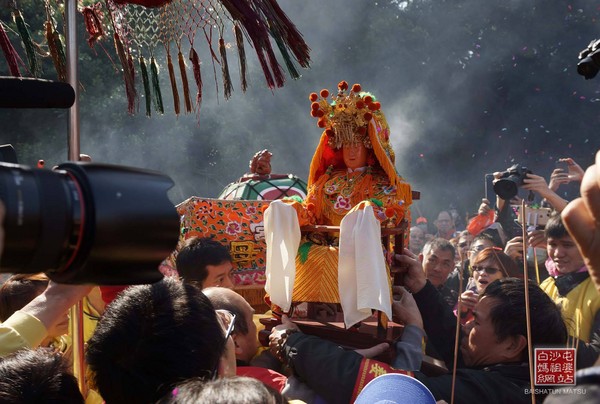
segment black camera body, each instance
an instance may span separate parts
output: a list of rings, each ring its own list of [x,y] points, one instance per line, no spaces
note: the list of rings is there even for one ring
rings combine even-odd
[[[517,195],[518,191],[518,187],[522,186],[527,174],[532,173],[532,171],[525,167],[519,164],[515,164],[502,172],[498,179],[494,183],[493,188],[495,193],[501,198],[508,201]]]
[[[592,40],[588,46],[588,47],[583,50],[579,53],[579,61],[577,65],[577,70],[578,74],[584,76],[586,80],[594,78],[597,74],[600,69],[600,39],[596,40]]]
[[[166,195],[174,183],[169,177],[153,171],[107,164],[68,162],[60,165],[54,170],[32,168],[18,164],[0,163],[0,199],[4,203],[6,212],[4,222],[5,240],[3,253],[0,262],[0,272],[25,273],[45,272],[52,280],[60,283],[114,285],[140,284],[156,282],[163,277],[158,268],[161,262],[175,249],[179,236],[179,219],[176,209]]]

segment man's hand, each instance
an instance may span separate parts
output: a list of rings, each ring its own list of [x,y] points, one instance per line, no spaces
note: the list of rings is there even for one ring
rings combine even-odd
[[[596,155],[595,164],[588,168],[585,172],[581,185],[581,198],[578,198],[569,203],[562,213],[562,217],[566,227],[571,235],[575,240],[598,290],[600,291],[600,150]]]
[[[281,323],[273,328],[269,337],[269,347],[272,354],[277,357],[278,356],[281,345],[279,342],[284,335],[288,333],[288,330],[293,331],[300,331],[297,325],[291,321],[287,315],[283,314],[281,319]]]
[[[390,347],[388,343],[381,343],[379,344],[369,348],[360,349],[356,349],[355,352],[366,358],[373,358],[387,351]]]
[[[529,245],[535,248],[541,248],[545,249],[547,244],[545,236],[543,230],[534,230],[527,233],[527,240]]]
[[[393,321],[406,325],[414,325],[422,329],[423,329],[423,321],[414,297],[404,288],[400,286],[394,286],[393,289],[394,298],[392,304],[392,309]]]
[[[409,250],[405,248],[402,254],[395,254],[395,260],[400,263],[405,265],[401,267],[406,268],[403,278],[403,283],[413,294],[418,292],[426,285],[426,277],[423,268],[416,255]]]
[[[513,238],[507,242],[505,247],[504,252],[514,260],[523,260],[523,237],[519,236]]]
[[[570,182],[568,173],[564,172],[564,170],[560,168],[556,168],[558,169],[554,169],[551,175],[550,180],[548,185],[551,190],[555,192],[562,184],[566,184]]]
[[[546,199],[551,191],[545,179],[541,176],[530,173],[528,173],[524,179],[522,188],[526,190],[530,190],[535,192],[542,196]]]
[[[460,297],[461,303],[461,310],[462,312],[466,312],[470,310],[472,311],[475,307],[478,302],[479,298],[478,294],[475,292],[471,290],[466,290],[468,291],[463,292]]]
[[[572,158],[562,158],[557,161],[562,162],[566,162],[568,167],[568,177],[569,181],[575,181],[582,182],[585,172]]]
[[[478,209],[478,214],[481,215],[488,215],[490,210],[491,210],[490,202],[488,199],[484,198],[483,198],[481,203]]]

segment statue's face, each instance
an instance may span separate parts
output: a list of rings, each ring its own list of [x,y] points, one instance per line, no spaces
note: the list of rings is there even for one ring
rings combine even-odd
[[[367,166],[367,161],[368,153],[367,149],[362,142],[351,144],[346,144],[342,146],[343,152],[343,156],[344,162],[347,168],[354,169]]]
[[[256,167],[256,173],[260,175],[267,175],[271,173],[271,168],[270,159],[264,158],[262,158],[258,160]]]

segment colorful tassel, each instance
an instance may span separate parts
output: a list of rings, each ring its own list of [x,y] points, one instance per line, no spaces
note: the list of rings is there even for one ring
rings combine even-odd
[[[193,70],[194,74],[194,78],[198,89],[196,96],[196,100],[197,112],[199,113],[202,101],[202,89],[203,85],[200,66],[200,61],[197,53],[193,47],[190,50],[189,58],[192,63]]]
[[[18,54],[14,47],[10,41],[2,23],[0,21],[0,46],[2,49],[9,67],[10,72],[13,77],[22,77],[18,67]]]
[[[126,89],[126,94],[128,102],[128,111],[131,115],[135,113],[135,103],[136,93],[134,79],[134,74],[131,70],[130,65],[130,60],[126,53],[122,42],[117,32],[115,32],[113,36],[116,50],[123,69],[123,75],[125,83]]]
[[[155,110],[161,114],[164,114],[164,107],[162,98],[162,94],[160,88],[158,73],[158,67],[155,60],[154,56],[151,56],[151,63],[152,89],[153,95],[152,99],[154,103]]]
[[[179,95],[176,82],[172,60],[170,53],[167,53],[167,58],[169,75],[173,96],[174,109],[177,116],[180,114],[180,104]]]
[[[298,79],[301,77],[299,73],[294,65],[289,53],[286,48],[282,38],[278,35],[272,35],[276,43],[285,62],[288,71],[293,79]]]
[[[15,9],[13,12],[13,18],[22,41],[25,49],[28,61],[29,69],[31,73],[34,77],[39,77],[41,74],[41,66],[38,60],[37,56],[35,52],[35,47],[32,39],[26,24],[20,11]]]
[[[89,7],[84,7],[81,11],[84,17],[85,26],[89,36],[87,40],[89,46],[93,48],[94,45],[97,40],[104,36],[104,32],[101,23],[100,19],[97,14],[96,10],[88,6]]]
[[[144,57],[140,55],[139,61],[142,78],[143,85],[144,89],[145,98],[146,116],[151,117],[151,95],[149,79],[147,68]]]
[[[247,83],[247,77],[246,58],[243,39],[243,33],[238,23],[234,24],[234,31],[236,39],[236,43],[238,51],[240,72],[241,86],[243,92],[246,92],[248,84]]]
[[[221,36],[219,39],[219,49],[221,57],[221,68],[223,77],[224,95],[225,99],[230,99],[233,88],[229,71],[227,58],[225,44],[224,40]]]
[[[184,101],[185,105],[186,113],[190,113],[192,110],[192,106],[188,81],[187,76],[185,63],[183,55],[180,50],[178,54],[178,59],[184,94]]]

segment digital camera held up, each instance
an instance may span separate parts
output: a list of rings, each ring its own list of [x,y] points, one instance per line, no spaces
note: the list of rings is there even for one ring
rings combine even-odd
[[[494,182],[493,188],[495,193],[501,198],[505,200],[509,200],[516,196],[518,192],[518,187],[522,186],[527,174],[532,173],[532,171],[525,167],[518,164],[514,164],[505,171],[501,173],[500,177]]]
[[[579,53],[579,61],[577,65],[577,70],[578,74],[584,76],[586,80],[594,78],[597,74],[600,69],[600,39],[596,40],[592,40],[588,46],[588,47],[583,50]]]

